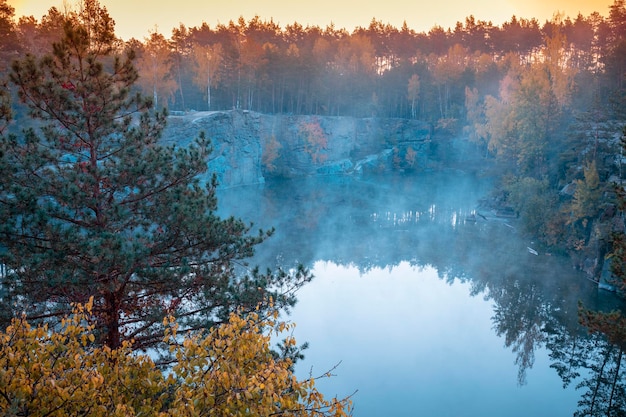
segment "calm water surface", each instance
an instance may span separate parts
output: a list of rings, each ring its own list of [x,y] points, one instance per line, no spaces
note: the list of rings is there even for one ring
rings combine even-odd
[[[583,353],[585,333],[578,325],[576,311],[579,299],[591,307],[617,303],[610,294],[601,292],[583,275],[573,270],[568,261],[553,255],[517,233],[515,220],[500,219],[478,205],[491,187],[488,181],[456,172],[411,175],[386,175],[367,177],[324,177],[270,182],[263,185],[222,190],[219,194],[221,214],[236,214],[262,228],[276,227],[276,234],[260,247],[254,263],[264,267],[289,267],[301,262],[313,271],[316,279],[299,291],[299,301],[289,318],[297,324],[295,335],[299,342],[309,341],[310,346],[296,370],[300,377],[321,375],[339,363],[333,378],[318,380],[318,387],[328,396],[353,395],[355,417],[394,416],[572,416],[583,393],[574,386],[590,374],[583,368],[566,388],[556,369],[569,374],[578,348]]]

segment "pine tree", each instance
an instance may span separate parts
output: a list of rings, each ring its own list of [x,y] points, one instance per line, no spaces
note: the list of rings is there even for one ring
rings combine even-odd
[[[281,309],[295,303],[294,291],[311,277],[302,267],[289,274],[281,270],[265,273],[239,268],[271,231],[251,235],[251,226],[235,218],[222,219],[216,215],[215,178],[206,181],[207,159],[211,150],[209,141],[201,136],[192,146],[184,148],[160,146],[159,141],[167,116],[152,109],[151,100],[131,92],[138,75],[133,63],[134,52],[118,53],[113,21],[97,0],[83,0],[80,11],[67,15],[62,40],[54,44],[52,54],[40,58],[30,55],[13,63],[10,79],[22,103],[28,108],[33,127],[23,128],[21,135],[5,135],[0,142],[0,262],[7,268],[0,281],[0,309],[5,320],[23,312],[32,320],[55,320],[70,312],[72,302],[84,303],[93,295],[99,342],[115,349],[125,340],[134,340],[134,348],[154,347],[162,340],[164,316],[175,315],[182,330],[203,328],[226,319],[237,308],[248,310],[271,300]]]

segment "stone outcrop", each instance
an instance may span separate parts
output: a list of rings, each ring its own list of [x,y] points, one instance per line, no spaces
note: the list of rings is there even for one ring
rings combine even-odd
[[[201,112],[170,116],[163,137],[164,142],[186,146],[203,131],[212,141],[214,149],[209,165],[209,172],[217,174],[220,185],[225,187],[258,183],[271,176],[291,177],[384,170],[394,168],[425,167],[429,164],[430,128],[426,123],[414,120],[366,118],[278,115],[268,115],[251,112],[234,110],[215,112]]]

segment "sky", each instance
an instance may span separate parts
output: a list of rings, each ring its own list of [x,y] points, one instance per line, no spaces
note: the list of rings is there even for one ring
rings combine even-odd
[[[271,19],[282,27],[297,22],[305,26],[314,24],[323,28],[332,23],[338,28],[344,28],[350,31],[359,26],[367,27],[373,18],[400,28],[405,20],[409,27],[419,32],[426,32],[436,25],[452,29],[457,21],[464,22],[466,16],[472,15],[478,20],[490,21],[497,26],[515,16],[525,18],[536,18],[542,23],[551,19],[555,12],[560,12],[567,16],[575,17],[580,13],[586,16],[596,11],[607,17],[612,0],[437,0],[433,1],[415,0],[361,0],[357,2],[350,0],[316,0],[312,1],[288,0],[100,0],[100,4],[106,7],[116,23],[116,34],[126,41],[132,37],[142,40],[155,30],[169,37],[173,28],[182,23],[189,27],[200,26],[204,21],[212,27],[220,23],[226,24],[231,20],[235,21],[241,16],[248,20],[257,15],[263,20]],[[31,15],[39,20],[52,5],[63,11],[64,5],[75,6],[76,0],[7,0],[16,10],[16,16]]]

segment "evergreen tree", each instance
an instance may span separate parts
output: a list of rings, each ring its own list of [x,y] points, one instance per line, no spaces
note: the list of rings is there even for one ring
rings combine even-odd
[[[0,56],[5,60],[14,53],[21,49],[15,29],[14,20],[15,8],[8,4],[6,0],[0,0]],[[0,63],[0,70],[4,70],[4,63]]]
[[[20,135],[5,135],[0,142],[0,261],[7,269],[0,279],[0,308],[4,320],[23,312],[31,319],[56,320],[69,312],[73,303],[83,303],[93,296],[98,342],[113,348],[132,338],[135,348],[155,347],[162,340],[164,316],[175,315],[182,330],[202,328],[223,321],[238,307],[246,311],[273,299],[276,306],[284,309],[295,302],[294,291],[311,277],[302,267],[289,274],[280,270],[264,274],[239,268],[271,231],[250,235],[250,226],[235,218],[222,219],[216,215],[215,179],[204,181],[210,149],[209,141],[202,136],[190,148],[164,147],[158,143],[166,121],[165,114],[151,110],[151,100],[130,92],[139,75],[133,65],[134,53],[117,54],[113,20],[97,0],[83,0],[81,10],[67,15],[62,40],[53,45],[53,54],[40,58],[30,55],[13,63],[10,79],[32,120],[32,127],[24,128]]]

